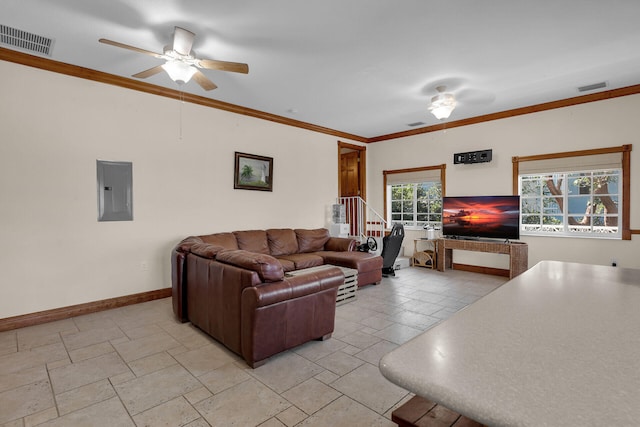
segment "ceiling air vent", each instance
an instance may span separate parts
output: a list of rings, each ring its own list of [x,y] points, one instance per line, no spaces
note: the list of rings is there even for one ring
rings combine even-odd
[[[411,127],[422,126],[420,125],[425,125],[426,123],[419,121],[417,122],[415,122],[407,124],[407,126]]]
[[[607,87],[607,82],[600,82],[598,83],[592,84],[579,87],[578,88],[578,92],[583,92],[590,91]]]
[[[15,28],[0,24],[0,44],[11,46],[30,52],[44,54],[50,56],[53,45],[53,39],[26,32]]]

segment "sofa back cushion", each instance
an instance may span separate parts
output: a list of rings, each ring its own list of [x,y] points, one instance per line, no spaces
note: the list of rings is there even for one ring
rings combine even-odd
[[[221,252],[227,250],[223,247],[206,243],[194,243],[190,248],[190,252],[197,255],[202,257],[211,259],[215,259],[216,255]]]
[[[316,253],[298,253],[296,254],[291,254],[282,256],[277,258],[283,266],[286,272],[285,262],[289,261],[295,265],[294,266],[293,270],[299,270],[324,265],[324,258]]]
[[[278,260],[269,255],[256,253],[243,250],[237,250],[235,251],[225,251],[217,254],[217,261],[257,272],[260,278],[264,282],[274,282],[283,280],[284,276],[283,268]]]
[[[328,230],[324,228],[319,229],[310,230],[302,229],[296,229],[294,230],[297,237],[298,245],[298,253],[304,253],[322,251],[326,242],[329,240],[330,236]]]
[[[200,236],[203,242],[211,245],[218,246],[227,250],[235,250],[239,249],[237,241],[235,235],[232,233],[226,232],[224,233],[218,233],[204,236]]]
[[[177,245],[175,249],[180,252],[189,252],[191,247],[195,244],[200,243],[204,242],[203,241],[200,237],[195,236],[191,236],[184,239]]]
[[[265,230],[250,230],[246,231],[237,231],[233,232],[236,238],[239,249],[260,254],[270,254],[268,245],[267,234]]]
[[[284,255],[294,254],[298,252],[298,243],[296,235],[293,229],[266,229],[269,249],[271,255],[276,257]]]

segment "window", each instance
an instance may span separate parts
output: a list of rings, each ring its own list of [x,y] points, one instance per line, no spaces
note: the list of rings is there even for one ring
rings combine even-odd
[[[620,191],[621,169],[588,171],[546,174],[520,175],[521,215],[521,234],[540,234],[619,238],[621,234],[619,223],[620,214],[619,209],[621,197]]]
[[[521,197],[521,234],[574,237],[613,238],[630,238],[628,215],[629,169],[628,156],[631,146],[622,146],[602,149],[514,158],[514,180],[517,176],[517,190]]]
[[[408,228],[421,229],[427,226],[441,228],[442,198],[444,183],[444,173],[445,165],[436,166],[383,172],[385,183],[385,217],[389,224],[401,223]]]
[[[391,223],[401,222],[405,227],[417,227],[422,228],[426,226],[440,227],[441,223],[442,203],[441,187],[440,182],[422,182],[418,183],[397,184],[389,186],[390,198],[390,213]]]

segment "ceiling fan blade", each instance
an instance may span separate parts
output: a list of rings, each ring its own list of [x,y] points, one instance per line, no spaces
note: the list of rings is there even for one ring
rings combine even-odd
[[[201,72],[200,71],[196,71],[196,72],[193,76],[193,78],[203,89],[207,91],[212,90],[217,88],[217,86],[208,78]]]
[[[247,64],[207,59],[198,59],[198,65],[203,68],[217,70],[233,72],[248,74],[249,70]]]
[[[189,55],[191,51],[195,35],[194,33],[184,29],[176,26],[174,32],[173,50],[177,52],[182,55]]]
[[[147,78],[163,71],[163,69],[162,65],[157,65],[159,66],[156,66],[146,70],[133,75],[133,77],[140,78]]]
[[[132,46],[128,45],[118,42],[102,38],[99,41],[99,42],[117,47],[118,47],[149,55],[161,59],[165,57],[161,54],[150,51]]]

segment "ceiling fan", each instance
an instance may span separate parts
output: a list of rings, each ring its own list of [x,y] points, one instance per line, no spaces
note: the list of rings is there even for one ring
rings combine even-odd
[[[457,102],[454,95],[450,93],[446,93],[446,86],[441,85],[436,87],[437,92],[438,92],[436,96],[432,97],[430,105],[428,109],[437,119],[442,120],[448,118],[453,110],[456,108]]]
[[[217,86],[198,69],[210,69],[248,74],[248,64],[197,58],[195,53],[191,48],[196,34],[192,32],[176,26],[174,31],[173,44],[165,47],[161,54],[103,38],[99,39],[99,42],[149,55],[166,61],[165,63],[140,72],[132,76],[141,79],[150,77],[165,70],[170,78],[179,84],[187,83],[192,77],[205,91],[214,90]]]
[[[431,99],[428,109],[437,119],[442,120],[447,119],[456,107],[462,104],[469,106],[472,105],[483,105],[492,103],[495,100],[496,96],[488,91],[471,88],[464,79],[452,79],[441,80],[433,85],[429,85],[425,87],[424,94],[433,93],[433,86],[435,86],[436,94]]]

